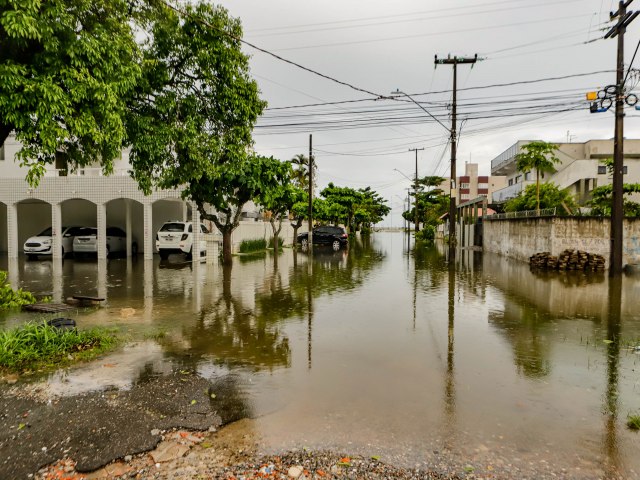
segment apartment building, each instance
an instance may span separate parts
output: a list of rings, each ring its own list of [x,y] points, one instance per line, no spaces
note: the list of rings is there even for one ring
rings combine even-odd
[[[556,156],[560,161],[555,167],[556,171],[550,174],[545,174],[544,182],[553,182],[561,188],[569,190],[579,204],[585,204],[591,197],[593,189],[602,185],[611,184],[612,178],[602,160],[613,157],[613,140],[590,140],[582,143],[571,142],[558,144]],[[511,198],[515,197],[529,185],[536,183],[536,170],[526,173],[518,172],[516,156],[530,140],[520,140],[496,157],[491,162],[491,174],[505,176],[507,182],[505,187],[494,192],[492,196],[492,203],[502,203]],[[640,139],[624,139],[624,165],[623,170],[625,183],[640,183]]]
[[[496,191],[502,189],[506,184],[506,177],[498,175],[482,176],[477,175],[479,171],[478,164],[465,162],[465,166],[464,175],[457,177],[457,185],[458,187],[456,204],[460,204],[480,197],[485,197],[491,200],[491,195]],[[450,180],[448,179],[439,186],[447,196],[450,192]]]

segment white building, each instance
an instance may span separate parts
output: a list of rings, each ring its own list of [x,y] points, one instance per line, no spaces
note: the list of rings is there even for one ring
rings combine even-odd
[[[611,175],[600,161],[613,157],[613,140],[590,140],[583,143],[559,143],[555,155],[561,162],[555,165],[556,172],[551,174],[547,173],[542,181],[555,183],[562,189],[569,189],[578,203],[583,204],[590,199],[592,190],[599,186],[611,184],[612,180]],[[492,175],[505,175],[507,179],[507,186],[493,193],[492,199],[493,203],[501,203],[516,196],[530,184],[535,184],[536,178],[535,170],[525,174],[517,170],[515,157],[530,140],[520,140],[491,161],[491,169]],[[626,139],[624,143],[624,183],[640,183],[640,139]]]
[[[156,232],[166,220],[185,220],[200,221],[200,215],[196,208],[181,199],[179,190],[157,190],[147,197],[140,191],[137,184],[129,175],[128,153],[124,152],[114,163],[114,175],[104,176],[98,166],[67,171],[62,159],[55,165],[47,167],[45,174],[36,188],[32,188],[25,180],[27,169],[20,166],[14,158],[21,145],[11,135],[0,149],[0,252],[5,252],[9,259],[17,258],[26,239],[51,226],[53,230],[54,257],[60,255],[60,232],[63,225],[97,226],[98,230],[98,259],[107,258],[106,241],[106,225],[120,227],[127,232],[127,256],[131,254],[131,240],[135,239],[145,259],[153,258]],[[251,204],[245,207],[243,217],[253,219],[256,215],[256,206]]]

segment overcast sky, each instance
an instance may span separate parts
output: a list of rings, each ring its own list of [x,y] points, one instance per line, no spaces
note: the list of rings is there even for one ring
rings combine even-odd
[[[254,133],[257,152],[286,160],[299,153],[308,154],[309,134],[312,134],[320,189],[328,183],[359,188],[370,186],[386,198],[394,210],[383,224],[401,225],[402,200],[410,183],[397,169],[413,178],[416,158],[409,148],[426,148],[418,154],[419,175],[450,176],[450,151],[446,144],[451,123],[447,106],[451,102],[452,67],[444,65],[434,68],[434,55],[478,56],[483,59],[474,66],[458,65],[460,138],[457,160],[458,175],[463,174],[465,162],[478,163],[481,176],[490,174],[490,160],[520,139],[541,139],[555,142],[613,138],[613,111],[590,115],[584,92],[615,83],[616,39],[601,40],[609,25],[609,11],[617,9],[619,3],[608,0],[455,0],[451,1],[419,0],[380,1],[376,0],[225,0],[220,3],[243,22],[245,40],[282,57],[371,93],[366,93],[315,75],[246,46],[244,51],[251,55],[251,70],[269,106]],[[640,23],[639,19],[627,29],[625,59],[628,65],[639,42]],[[439,124],[409,100],[374,100],[378,95],[385,96],[398,89],[410,95],[445,125]],[[638,138],[638,111],[627,109],[625,137]],[[566,76],[570,78],[525,84],[520,82]],[[346,102],[329,105],[298,107],[330,102]],[[632,3],[629,9],[640,8],[640,1]],[[507,83],[516,85],[477,88]],[[640,67],[640,54],[633,66]]]

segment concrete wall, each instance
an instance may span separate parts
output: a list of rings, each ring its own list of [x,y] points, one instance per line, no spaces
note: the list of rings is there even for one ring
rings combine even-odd
[[[232,252],[238,253],[240,245],[243,240],[266,239],[268,243],[273,235],[271,226],[269,222],[257,221],[250,220],[248,221],[241,221],[239,226],[235,229],[232,235]],[[279,235],[284,241],[284,245],[290,245],[294,242],[293,233],[293,229],[289,221],[285,220],[282,224],[282,228]],[[299,228],[298,233],[302,233],[307,231],[307,225],[305,221],[304,225]]]
[[[483,245],[485,250],[527,262],[531,255],[540,252],[549,252],[553,255],[559,255],[563,250],[573,248],[605,256],[607,268],[610,248],[610,219],[590,217],[574,217],[570,218],[550,217],[546,218],[489,220],[484,222]],[[640,219],[624,219],[623,263],[640,263]]]

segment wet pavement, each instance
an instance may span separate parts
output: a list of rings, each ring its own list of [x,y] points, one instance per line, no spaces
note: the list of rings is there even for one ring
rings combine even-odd
[[[189,372],[209,385],[223,378],[234,378],[234,394],[225,406],[209,407],[209,413],[231,411],[230,418],[250,417],[250,429],[259,440],[259,450],[267,454],[303,448],[336,450],[412,468],[450,463],[495,477],[634,478],[640,476],[639,436],[625,427],[627,415],[640,413],[640,396],[636,345],[640,345],[639,277],[626,277],[613,283],[603,274],[561,273],[532,274],[527,265],[495,255],[468,251],[458,252],[452,269],[444,249],[408,249],[403,234],[381,233],[354,241],[347,252],[318,252],[312,257],[286,249],[275,262],[271,255],[237,257],[232,269],[203,264],[194,266],[172,256],[168,262],[118,259],[103,262],[69,259],[58,265],[48,260],[11,264],[12,278],[33,292],[63,298],[76,294],[106,296],[104,307],[73,312],[80,326],[106,325],[116,327],[132,341],[125,348],[90,364],[4,387],[3,396],[26,392],[33,409],[45,408],[49,400],[80,406],[80,399],[134,393],[138,387]],[[13,311],[0,317],[0,325],[11,326],[36,317]],[[148,396],[150,407],[159,393]],[[14,412],[6,400],[5,411]]]

